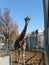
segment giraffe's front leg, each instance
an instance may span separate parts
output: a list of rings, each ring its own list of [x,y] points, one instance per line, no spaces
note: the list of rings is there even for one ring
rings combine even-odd
[[[18,62],[22,61],[20,60],[21,56],[21,48],[19,48],[18,53]]]
[[[23,50],[23,61],[24,65],[25,65],[25,50]]]
[[[24,65],[25,65],[25,52],[26,46],[26,42],[24,42],[23,49],[23,59]]]

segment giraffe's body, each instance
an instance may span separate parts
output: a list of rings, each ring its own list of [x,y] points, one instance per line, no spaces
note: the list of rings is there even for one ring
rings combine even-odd
[[[18,52],[18,62],[19,60],[20,54],[23,49],[23,55],[25,50],[26,44],[26,43],[24,39],[27,28],[29,20],[30,20],[27,16],[25,19],[25,24],[24,28],[22,32],[18,38],[18,40],[17,38],[14,45],[15,51],[17,48]]]

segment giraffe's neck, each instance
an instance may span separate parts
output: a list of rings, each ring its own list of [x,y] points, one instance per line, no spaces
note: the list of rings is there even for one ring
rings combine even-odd
[[[19,39],[21,42],[24,37],[26,33],[27,28],[27,24],[25,24],[25,26],[22,32],[21,33],[21,34],[18,39]]]
[[[27,25],[29,25],[25,23],[25,26],[23,30],[18,38],[15,42],[15,43],[14,47],[17,48],[15,47],[20,46],[19,43],[21,41],[22,41],[25,35],[27,29]]]

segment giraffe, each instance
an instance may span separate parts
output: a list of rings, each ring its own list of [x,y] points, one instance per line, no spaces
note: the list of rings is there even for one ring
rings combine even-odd
[[[29,16],[28,18],[27,16],[25,19],[24,17],[25,23],[25,25],[23,30],[20,35],[16,40],[14,45],[15,51],[17,48],[18,52],[18,56],[19,58],[20,52],[23,48],[24,49],[25,44],[24,43],[24,39],[26,32],[28,24],[30,20]],[[20,59],[18,59],[18,60],[19,60]]]

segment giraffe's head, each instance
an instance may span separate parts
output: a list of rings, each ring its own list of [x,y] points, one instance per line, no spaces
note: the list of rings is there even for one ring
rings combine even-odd
[[[24,18],[26,24],[28,24],[28,23],[30,20],[31,19],[27,16],[28,17]]]

